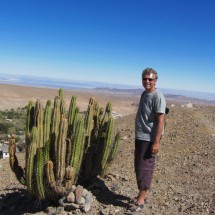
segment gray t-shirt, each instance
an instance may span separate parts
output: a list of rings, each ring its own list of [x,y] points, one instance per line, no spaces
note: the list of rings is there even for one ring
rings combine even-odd
[[[135,138],[140,140],[149,141],[153,141],[155,136],[157,125],[157,113],[164,113],[165,115],[166,102],[164,97],[163,94],[156,89],[153,92],[147,93],[145,91],[142,93],[140,101],[138,110],[136,115],[135,126]]]

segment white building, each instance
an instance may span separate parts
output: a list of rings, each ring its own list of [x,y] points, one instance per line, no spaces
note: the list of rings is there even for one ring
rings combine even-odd
[[[9,152],[8,148],[9,146],[5,144],[1,146],[0,147],[0,158],[3,159],[9,157]]]

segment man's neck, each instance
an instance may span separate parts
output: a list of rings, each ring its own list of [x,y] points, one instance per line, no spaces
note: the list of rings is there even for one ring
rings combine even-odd
[[[152,88],[154,89],[146,90],[145,91],[146,93],[150,93],[156,90],[156,88]]]

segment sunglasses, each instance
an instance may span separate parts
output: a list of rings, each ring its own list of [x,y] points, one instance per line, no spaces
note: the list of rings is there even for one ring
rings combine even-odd
[[[151,82],[156,79],[150,78],[143,78],[143,81],[147,81],[147,80]]]

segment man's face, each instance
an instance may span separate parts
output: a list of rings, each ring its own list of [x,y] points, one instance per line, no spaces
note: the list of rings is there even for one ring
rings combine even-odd
[[[156,89],[155,88],[155,87],[157,79],[156,79],[154,74],[152,72],[151,74],[147,74],[142,78],[142,82],[144,89],[145,87],[146,92],[151,92]]]

